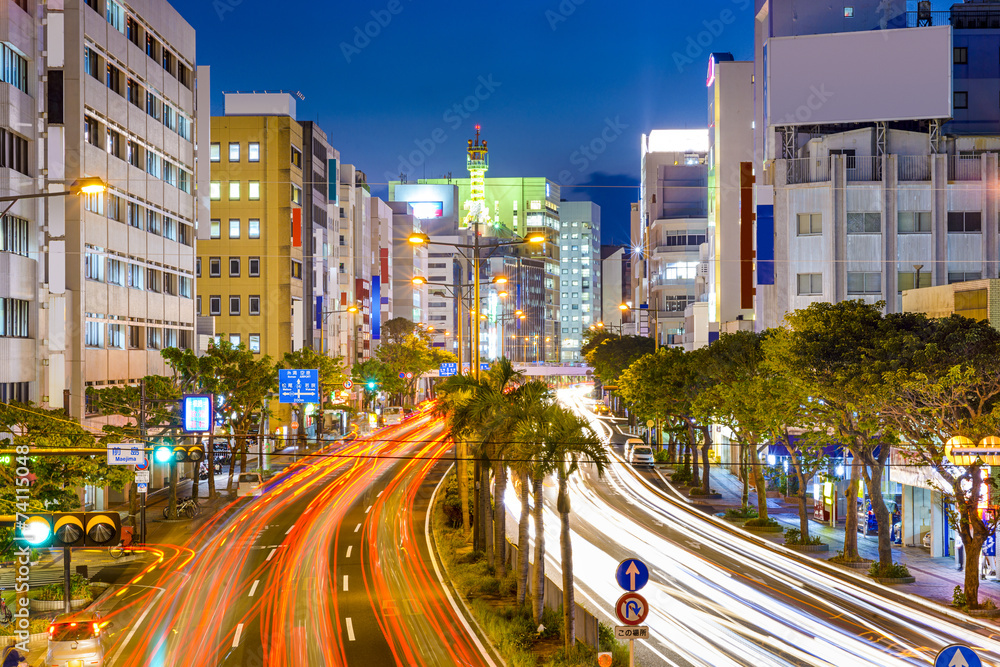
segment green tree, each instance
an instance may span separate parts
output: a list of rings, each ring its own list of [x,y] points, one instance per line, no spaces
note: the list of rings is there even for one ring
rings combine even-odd
[[[362,389],[365,405],[372,408],[380,391],[390,392],[398,388],[401,382],[386,363],[376,357],[355,363],[352,369],[352,381]]]
[[[593,336],[581,349],[581,353],[594,370],[594,374],[604,386],[614,386],[619,383],[619,378],[624,370],[630,366],[635,360],[655,351],[655,342],[650,338],[639,336],[621,336],[608,333],[600,333]]]
[[[278,365],[278,369],[317,369],[319,377],[319,392],[321,399],[317,416],[317,439],[322,433],[322,426],[324,419],[324,412],[332,403],[329,398],[331,392],[336,386],[341,386],[347,378],[344,372],[342,357],[323,354],[308,347],[304,347],[292,352],[286,352]],[[300,425],[297,435],[299,446],[304,449],[306,443],[305,420],[305,404],[299,403],[295,407],[298,411],[298,421]]]
[[[990,487],[991,494],[999,492],[996,474],[986,474],[982,458],[974,458],[969,465],[952,465],[947,458],[946,442],[954,436],[962,436],[975,443],[1000,434],[1000,364],[1000,334],[986,321],[976,321],[958,316],[922,323],[928,335],[923,338],[924,344],[914,355],[914,363],[909,367],[886,372],[886,398],[882,410],[905,438],[901,449],[906,459],[935,471],[943,483],[940,490],[953,503],[958,534],[965,548],[964,592],[971,609],[979,606],[979,557],[985,540],[996,527],[996,517],[984,521],[980,511],[982,484]]]

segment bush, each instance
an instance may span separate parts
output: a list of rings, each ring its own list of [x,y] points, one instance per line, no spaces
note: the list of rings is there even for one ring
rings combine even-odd
[[[959,608],[964,609],[968,606],[967,598],[961,585],[956,585],[953,591],[953,601],[952,606]]]
[[[661,448],[654,450],[654,461],[657,463],[669,463],[668,452],[666,449],[661,447]]]
[[[462,517],[460,497],[458,489],[457,476],[451,475],[444,489],[445,493],[442,502],[442,508],[446,518],[450,527],[455,528],[462,526]],[[471,515],[473,511],[473,499],[470,494],[467,512],[471,522]]]
[[[695,496],[712,495],[717,493],[715,489],[711,489],[706,493],[702,487],[693,487],[689,492],[689,496]]]
[[[73,574],[71,578],[71,599],[91,599],[88,580],[78,574]],[[52,584],[41,587],[36,595],[36,599],[40,601],[60,601],[64,599],[64,588],[63,584]]]
[[[768,519],[755,518],[747,521],[744,524],[745,527],[774,527],[779,525],[777,521],[769,517]]]
[[[884,567],[877,561],[872,563],[869,569],[869,575],[875,578],[903,578],[911,576],[906,565],[898,563],[892,563]]]
[[[725,517],[727,519],[753,519],[758,517],[758,513],[756,509],[748,506],[748,507],[733,508],[726,510]]]
[[[814,535],[810,535],[806,541],[803,541],[800,529],[792,528],[788,528],[785,532],[785,544],[796,545],[821,545],[823,543],[819,536]]]
[[[671,477],[671,482],[677,484],[685,484],[692,479],[692,474],[689,468],[682,468],[675,471]]]

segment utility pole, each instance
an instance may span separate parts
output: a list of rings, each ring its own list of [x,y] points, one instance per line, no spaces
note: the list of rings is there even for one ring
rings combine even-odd
[[[146,406],[146,390],[145,381],[143,378],[140,382],[140,411],[139,420],[140,440],[145,448],[147,441]],[[146,492],[139,492],[140,508],[139,544],[145,545],[146,541]],[[152,470],[152,465],[149,465],[149,469]]]

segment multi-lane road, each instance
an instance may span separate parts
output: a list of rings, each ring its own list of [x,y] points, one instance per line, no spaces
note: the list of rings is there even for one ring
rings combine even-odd
[[[206,525],[185,546],[159,545],[162,558],[148,566],[100,606],[113,622],[109,664],[124,667],[181,665],[251,667],[258,665],[497,665],[451,600],[439,576],[425,536],[427,509],[437,481],[447,467],[448,445],[439,419],[422,416],[369,438],[315,453],[269,482],[260,498],[238,500]]]

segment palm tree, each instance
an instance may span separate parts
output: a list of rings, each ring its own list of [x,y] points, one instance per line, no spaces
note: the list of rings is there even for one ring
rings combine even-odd
[[[575,644],[575,598],[571,540],[570,535],[570,501],[568,493],[568,478],[579,469],[581,462],[588,462],[596,467],[599,477],[610,462],[605,449],[586,421],[562,406],[554,406],[551,422],[551,439],[546,445],[551,453],[550,459],[556,471],[558,482],[557,510],[560,517],[560,545],[562,570],[564,646],[568,649]]]

